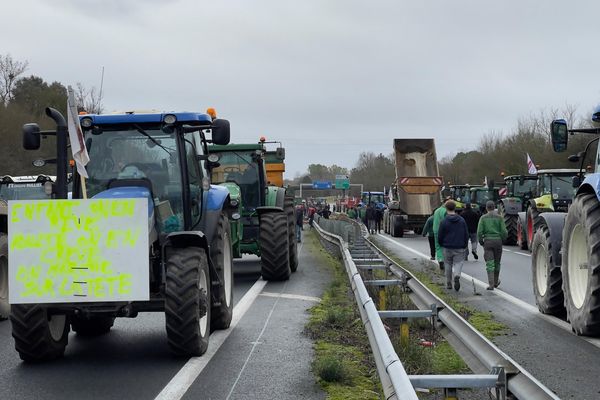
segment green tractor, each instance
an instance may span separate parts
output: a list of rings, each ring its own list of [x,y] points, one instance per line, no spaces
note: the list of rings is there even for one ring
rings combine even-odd
[[[471,202],[471,189],[476,188],[482,187],[482,185],[456,184],[458,185],[449,185],[449,196],[455,201],[456,205],[456,211],[460,212],[464,209],[466,204]]]
[[[8,318],[10,313],[10,308],[8,300],[8,223],[7,219],[8,213],[8,201],[15,200],[44,199],[48,199],[52,190],[52,183],[55,178],[46,175],[28,176],[13,176],[5,175],[0,178],[0,320],[4,320]]]
[[[504,242],[505,245],[513,245],[517,244],[518,230],[518,213],[525,211],[525,207],[529,200],[533,197],[533,193],[537,182],[537,176],[533,175],[513,175],[504,177],[506,187],[501,189],[499,193],[501,198],[498,202],[498,212],[504,219],[508,234],[507,238]]]
[[[571,204],[576,191],[572,184],[573,177],[579,175],[579,169],[546,169],[537,171],[537,183],[534,196],[536,197],[531,199],[525,205],[526,210],[519,213],[517,242],[522,250],[531,249],[534,234],[540,224],[540,214],[547,212],[566,212]]]
[[[501,186],[494,186],[493,184],[489,186],[479,186],[471,188],[471,206],[475,211],[479,211],[482,215],[486,213],[486,203],[489,201],[498,202],[500,198],[500,191],[505,187]]]
[[[266,164],[267,153],[263,141],[253,144],[213,145],[209,147],[210,154],[218,156],[218,162],[211,170],[212,183],[226,187],[229,191],[231,199],[238,211],[234,215],[235,219],[231,223],[233,256],[238,259],[244,254],[252,254],[261,257],[261,273],[264,280],[287,280],[298,267],[297,239],[295,232],[295,212],[293,196],[289,195],[283,187],[269,185]]]

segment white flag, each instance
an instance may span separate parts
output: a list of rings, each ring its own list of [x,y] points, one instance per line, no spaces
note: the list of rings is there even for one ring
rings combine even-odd
[[[88,178],[88,175],[85,166],[90,160],[85,144],[83,135],[80,123],[73,89],[69,85],[68,90],[68,102],[67,106],[68,120],[68,130],[73,158],[76,164],[79,175]]]
[[[529,154],[527,152],[527,163],[528,173],[531,174],[537,174],[537,169]]]

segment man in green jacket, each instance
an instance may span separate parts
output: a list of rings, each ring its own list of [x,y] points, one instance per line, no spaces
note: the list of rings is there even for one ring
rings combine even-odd
[[[438,233],[441,222],[446,217],[447,211],[443,203],[439,208],[434,211],[433,218],[433,227],[435,246],[436,258],[439,264],[440,269],[444,271],[444,265],[443,250],[439,243],[438,238]],[[448,200],[449,198],[445,199]]]
[[[489,200],[486,204],[487,213],[479,219],[477,231],[478,242],[483,245],[484,251],[484,259],[486,263],[486,269],[488,277],[488,281],[489,285],[487,290],[492,290],[500,284],[499,276],[502,251],[502,244],[507,236],[507,230],[503,219],[495,210],[495,203]]]

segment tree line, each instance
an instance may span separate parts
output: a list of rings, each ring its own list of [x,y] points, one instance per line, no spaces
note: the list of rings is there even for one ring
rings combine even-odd
[[[45,107],[54,107],[66,116],[67,96],[67,87],[58,81],[48,82],[41,77],[34,75],[26,75],[29,65],[27,61],[15,60],[10,54],[4,55],[0,54],[0,148],[2,152],[0,159],[0,176],[7,175],[28,175],[47,174],[51,175],[55,173],[55,167],[51,165],[43,167],[33,167],[32,161],[39,158],[48,159],[54,158],[56,154],[56,141],[50,136],[42,142],[39,152],[28,152],[23,149],[22,142],[22,127],[24,123],[34,122],[39,124],[41,129],[54,129],[53,122],[45,116]],[[102,95],[94,88],[86,88],[82,83],[77,83],[74,89],[77,104],[81,106],[80,110],[97,113],[102,111]]]

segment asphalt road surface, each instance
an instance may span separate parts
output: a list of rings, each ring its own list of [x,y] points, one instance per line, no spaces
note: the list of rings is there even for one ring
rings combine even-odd
[[[307,309],[315,304],[330,278],[328,270],[320,266],[308,250],[300,248],[300,267],[288,282],[267,283],[260,279],[259,258],[248,257],[235,263],[235,289],[234,328],[212,333],[208,352],[202,357],[187,359],[176,358],[170,354],[166,339],[164,313],[143,313],[133,319],[118,318],[109,334],[95,338],[83,338],[71,333],[64,358],[43,364],[28,364],[21,362],[14,348],[9,321],[0,322],[0,399],[178,399],[182,398],[207,399],[323,399],[325,394],[317,387],[310,366],[312,358],[312,341],[302,333],[308,316]]]
[[[593,400],[600,400],[600,339],[581,337],[573,334],[567,322],[557,318],[543,315],[538,312],[532,292],[530,257],[529,253],[512,246],[505,246],[503,251],[500,290],[486,291],[487,279],[481,248],[479,252],[479,261],[474,261],[472,256],[464,265],[460,291],[448,290],[450,295],[482,311],[491,312],[496,320],[507,326],[507,331],[493,340],[498,347],[554,392],[562,399]],[[439,284],[444,286],[445,280],[436,263],[429,261],[429,249],[427,239],[422,237],[408,234],[403,238],[393,238],[388,235],[373,235],[378,243],[386,247],[413,268],[428,271],[433,274]]]

